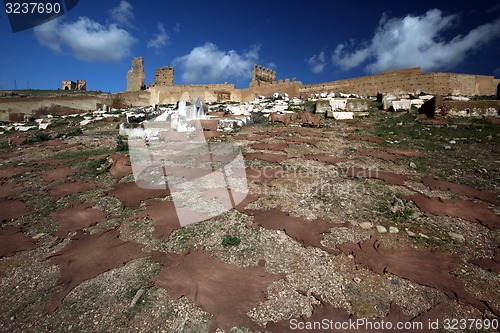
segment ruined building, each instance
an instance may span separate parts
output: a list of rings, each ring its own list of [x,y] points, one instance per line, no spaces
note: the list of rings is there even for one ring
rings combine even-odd
[[[276,83],[276,72],[272,70],[256,64],[255,63],[252,75],[252,82],[257,85],[259,85],[262,83],[269,83],[273,84]]]
[[[62,90],[73,90],[86,91],[86,80],[77,80],[76,82],[69,80],[63,80],[62,83]]]
[[[164,66],[166,67],[156,68],[155,78],[154,82],[150,83],[150,88],[152,83],[153,86],[173,86],[174,84],[174,68],[171,66]]]
[[[269,96],[275,93],[286,94],[291,98],[296,97],[308,98],[317,96],[317,94],[335,92],[352,93],[362,96],[375,96],[379,93],[408,93],[417,94],[421,92],[438,95],[496,95],[499,88],[500,80],[491,76],[449,73],[421,73],[420,68],[414,68],[390,71],[368,76],[322,83],[305,85],[295,79],[277,80],[276,72],[256,64],[253,69],[252,79],[247,89],[237,89],[234,84],[227,83],[215,84],[174,84],[174,68],[170,66],[156,68],[155,81],[151,82],[148,89],[137,95],[122,96],[130,104],[138,103],[142,105],[163,104],[172,104],[178,101],[190,101],[197,98],[207,103],[214,102],[232,101],[239,102],[250,101],[260,96]],[[139,91],[144,88],[144,64],[143,57],[133,59],[132,68],[127,74],[127,92]]]
[[[145,89],[145,84],[144,61],[143,57],[137,57],[132,60],[132,67],[127,73],[127,92],[138,91]]]

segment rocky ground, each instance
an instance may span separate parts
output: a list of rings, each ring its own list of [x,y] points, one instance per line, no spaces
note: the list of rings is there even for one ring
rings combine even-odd
[[[321,322],[326,332],[389,331],[388,325],[406,324],[405,332],[473,332],[496,331],[500,306],[500,236],[499,231],[500,127],[485,120],[417,120],[413,113],[373,112],[369,117],[353,121],[327,121],[319,128],[274,124],[253,125],[220,140],[240,145],[247,166],[250,192],[244,203],[206,221],[180,227],[168,189],[146,191],[134,186],[127,154],[123,140],[118,140],[117,121],[94,122],[80,131],[66,122],[48,128],[49,137],[30,131],[25,133],[7,132],[0,137],[0,220],[0,331],[11,332],[312,332],[313,323]],[[357,322],[360,326],[340,328],[341,323]]]

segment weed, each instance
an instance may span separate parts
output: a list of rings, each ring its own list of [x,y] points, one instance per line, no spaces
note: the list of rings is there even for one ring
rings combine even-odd
[[[238,236],[232,236],[228,234],[226,234],[223,239],[222,242],[223,247],[226,248],[233,246],[237,246],[240,244],[241,240]]]
[[[116,151],[128,151],[129,148],[128,143],[128,142],[123,136],[119,135],[116,140],[117,145],[116,147]]]
[[[103,155],[104,154],[109,154],[111,153],[111,149],[107,147],[102,147],[100,148],[84,150],[73,150],[65,151],[58,153],[53,156],[53,159],[72,159],[70,158],[84,159],[91,156]]]
[[[396,212],[389,211],[389,216],[393,222],[400,223],[406,222],[412,217],[414,212],[411,208],[406,207],[402,210],[394,211]]]
[[[103,174],[107,172],[107,169],[105,168],[101,168],[102,165],[107,162],[107,157],[103,157],[103,158],[96,160],[90,160],[86,167],[89,170],[93,172],[95,176]]]
[[[67,130],[58,134],[56,138],[66,138],[78,136],[83,134],[83,133],[80,127],[75,127],[75,128]]]
[[[38,131],[32,136],[25,139],[21,144],[22,145],[30,144],[47,141],[51,139],[51,138],[46,132]]]
[[[0,152],[4,152],[9,150],[10,148],[10,146],[8,142],[0,142]]]

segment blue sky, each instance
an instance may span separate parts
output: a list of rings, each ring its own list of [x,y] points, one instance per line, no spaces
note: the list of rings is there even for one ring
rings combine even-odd
[[[19,90],[28,87],[35,89],[58,89],[61,80],[86,79],[88,89],[117,92],[126,90],[126,74],[134,56],[143,56],[145,60],[146,84],[154,80],[154,68],[169,65],[175,66],[175,83],[235,83],[238,88],[248,87],[254,62],[276,70],[278,79],[296,78],[306,84],[330,81],[371,74],[394,69],[420,66],[424,72],[439,71],[500,76],[500,2],[496,0],[473,1],[468,4],[459,4],[455,1],[324,1],[283,2],[279,1],[229,1],[116,0],[106,1],[80,0],[79,4],[71,11],[63,16],[33,29],[12,33],[3,10],[0,16],[0,89],[13,89],[15,79]]]

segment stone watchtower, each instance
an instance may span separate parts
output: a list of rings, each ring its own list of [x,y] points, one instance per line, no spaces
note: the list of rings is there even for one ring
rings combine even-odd
[[[252,75],[252,82],[258,83],[258,84],[262,83],[266,83],[275,84],[276,82],[276,72],[272,70],[256,64],[255,63],[254,68]]]
[[[155,86],[173,86],[174,84],[174,67],[170,66],[164,66],[166,67],[156,68],[155,79],[155,83],[154,81]]]
[[[127,91],[139,91],[145,89],[145,84],[144,61],[143,57],[137,57],[132,60],[132,67],[127,73]]]

